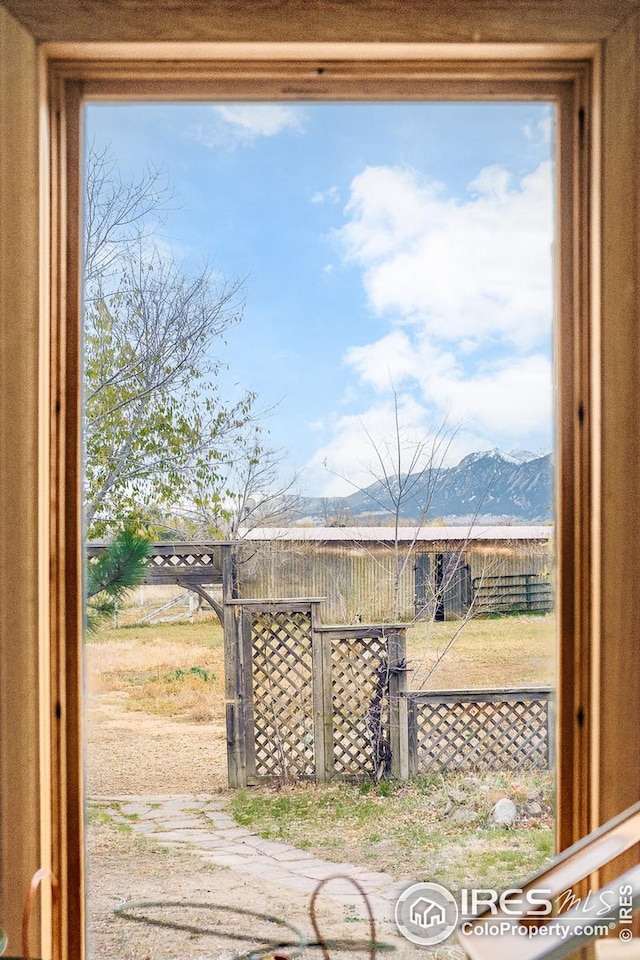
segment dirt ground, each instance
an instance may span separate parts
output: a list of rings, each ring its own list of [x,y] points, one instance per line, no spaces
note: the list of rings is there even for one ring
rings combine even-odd
[[[281,923],[272,923],[255,913],[281,919],[303,931],[311,943],[315,939],[309,917],[309,896],[271,883],[266,884],[228,869],[208,864],[187,853],[161,846],[150,839],[123,832],[115,823],[88,818],[88,935],[90,960],[228,960],[241,956],[270,957],[284,937],[286,956],[321,957],[317,946],[298,953],[291,948],[299,939]],[[226,793],[225,730],[219,722],[193,724],[124,709],[121,695],[114,691],[89,696],[87,723],[87,792],[89,798],[160,793]],[[330,955],[337,960],[368,956],[367,923],[351,919],[346,908],[324,899],[318,913],[323,934],[334,943]],[[410,960],[417,951],[386,925],[378,933],[378,941],[389,946],[378,955]],[[173,905],[133,908],[126,917],[114,913],[127,901],[169,902]],[[445,960],[461,955],[445,947],[432,956]]]
[[[293,930],[255,914],[283,918],[306,934],[311,943],[314,938],[308,912],[308,895],[285,889],[272,882],[267,886],[231,870],[207,864],[187,854],[168,850],[147,839],[120,833],[114,824],[93,824],[89,831],[88,921],[89,957],[93,960],[222,960],[245,956],[270,957],[280,943],[286,956],[319,957],[321,952],[312,946],[296,954],[292,948],[300,941]],[[333,942],[331,956],[337,960],[368,956],[366,922],[348,920],[342,907],[325,900],[318,907],[322,933]],[[387,943],[390,949],[379,953],[408,960],[416,953],[388,927],[378,932],[378,942]],[[131,908],[126,918],[113,912],[126,901],[172,905]],[[454,955],[440,952],[442,960]]]
[[[126,694],[111,692],[103,695],[90,695],[86,737],[87,741],[86,762],[87,790],[88,796],[152,793],[214,793],[227,788],[225,729],[220,720],[196,724],[136,711],[127,711],[122,704]]]
[[[205,623],[193,626],[168,625],[155,629],[109,631],[87,644],[86,781],[88,798],[138,796],[142,794],[212,794],[228,797],[220,634]],[[314,939],[308,912],[309,894],[208,863],[197,857],[123,830],[122,825],[101,817],[98,805],[88,819],[87,840],[88,866],[88,932],[90,960],[228,960],[241,956],[272,957],[275,945],[290,934],[281,923],[269,922],[262,915],[284,919]],[[339,945],[330,951],[335,960],[368,956],[366,923],[354,919],[344,906],[323,897],[320,908],[323,933]],[[387,925],[377,936],[401,960],[420,957],[436,960],[459,960],[461,951],[447,944],[428,952],[409,944]],[[172,902],[172,906],[137,907],[126,916],[116,913],[128,901]],[[317,946],[298,953],[290,945],[284,951],[287,956],[320,957]],[[200,676],[183,677],[193,666],[211,682],[203,683]],[[511,668],[514,658],[501,649],[503,660]],[[176,686],[171,677],[181,673],[181,683]]]

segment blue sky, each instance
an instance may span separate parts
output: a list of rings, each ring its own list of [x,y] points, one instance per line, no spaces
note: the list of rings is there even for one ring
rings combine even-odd
[[[410,443],[447,423],[455,432],[448,457],[452,463],[473,450],[496,447],[547,452],[552,444],[552,386],[551,363],[553,206],[553,111],[548,104],[93,104],[87,108],[87,133],[99,146],[109,144],[124,176],[139,174],[148,160],[169,173],[177,200],[162,229],[162,243],[179,259],[196,268],[207,262],[224,277],[246,277],[244,320],[230,334],[223,355],[229,366],[225,387],[256,389],[265,408],[279,403],[268,423],[273,445],[290,450],[286,468],[301,470],[304,493],[335,495],[353,491],[340,476],[364,483],[371,450],[367,434],[379,444],[391,438],[394,390],[398,397],[404,438]]]

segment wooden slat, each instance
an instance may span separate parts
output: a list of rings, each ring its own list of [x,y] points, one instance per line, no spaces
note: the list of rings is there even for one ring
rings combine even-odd
[[[97,0],[55,0],[3,0],[40,40],[121,41],[175,40],[248,41],[377,41],[383,37],[387,42],[412,40],[431,42],[526,41],[600,40],[638,8],[637,0],[476,0],[424,0],[402,5],[392,0],[359,0],[346,4],[330,0],[283,0],[268,0],[249,6],[226,0],[210,0],[205,4],[184,0],[155,2],[151,13],[146,6],[124,0],[114,0],[106,6]]]
[[[406,748],[407,735],[406,720],[406,703],[402,696],[406,691],[407,679],[404,667],[406,663],[406,635],[404,629],[388,637],[388,660],[390,669],[388,681],[389,721],[389,737],[391,752],[391,773],[394,777],[403,779],[408,777],[408,760]],[[394,670],[394,665],[400,669]]]
[[[241,669],[242,631],[242,609],[228,602],[231,598],[232,580],[231,570],[232,556],[228,549],[223,554],[223,614],[225,693],[225,713],[227,748],[227,764],[229,785],[233,787],[246,786],[247,766],[244,735],[243,682]]]
[[[386,637],[400,633],[404,633],[407,624],[386,624],[364,625],[357,625],[325,625],[318,627],[319,632],[331,638],[345,640],[359,640],[369,638]]]
[[[640,503],[640,431],[639,427],[640,367],[640,183],[640,20],[637,16],[607,41],[604,58],[605,95],[603,105],[604,158],[602,176],[603,221],[602,226],[602,389],[603,419],[600,429],[602,457],[602,495],[600,502],[601,554],[599,560],[602,595],[599,645],[596,668],[596,702],[600,749],[599,776],[601,784],[595,827],[640,797],[640,737],[621,737],[619,732],[640,730],[640,526],[636,505]]]
[[[327,767],[327,727],[326,720],[327,714],[325,692],[326,683],[325,678],[324,639],[318,629],[320,622],[319,608],[320,604],[316,602],[311,605],[312,664],[313,688],[313,713],[314,747],[316,777],[319,782],[326,782],[329,778],[329,771]]]
[[[41,480],[38,457],[39,390],[43,388],[39,363],[39,276],[38,73],[37,51],[31,36],[0,6],[0,197],[2,201],[0,232],[0,461],[3,470],[0,485],[0,836],[0,923],[9,935],[9,953],[21,953],[21,920],[23,901],[32,874],[51,853],[42,849],[50,838],[40,832],[40,764],[38,691],[48,689],[48,655],[39,671],[39,638],[46,639],[48,570],[42,564],[38,493]],[[50,800],[47,781],[44,816],[46,821]],[[33,944],[37,943],[37,930],[34,925]],[[44,516],[44,535],[48,533]]]
[[[637,574],[640,567],[640,430],[639,426],[640,356],[640,17],[635,16],[607,41],[604,53],[602,200],[602,314],[600,351],[601,419],[597,424],[599,440],[600,488],[594,520],[599,540],[594,562],[594,580],[599,593],[592,659],[593,694],[589,705],[593,788],[590,828],[594,828],[640,798],[640,581]],[[640,850],[638,846],[624,857],[626,867],[639,862]],[[640,922],[636,916],[634,934],[640,936]],[[606,880],[614,875],[608,867],[602,874]]]
[[[492,702],[504,700],[512,700],[549,699],[553,697],[553,688],[545,686],[545,687],[509,688],[493,689],[477,688],[450,690],[411,691],[405,695],[419,703],[446,702],[459,702],[469,700],[480,702]]]

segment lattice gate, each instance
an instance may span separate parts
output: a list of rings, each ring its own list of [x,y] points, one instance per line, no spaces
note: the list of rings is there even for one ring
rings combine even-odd
[[[319,618],[320,599],[305,600],[233,600],[225,603],[225,659],[227,702],[227,734],[230,786],[238,786],[275,779],[313,779],[324,781],[336,778],[375,776],[389,772],[400,776],[400,698],[405,682],[405,628],[391,625],[323,626]]]

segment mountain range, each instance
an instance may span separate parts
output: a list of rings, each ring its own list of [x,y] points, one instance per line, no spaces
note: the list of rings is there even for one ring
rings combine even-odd
[[[410,488],[407,496],[401,498],[400,517],[405,521],[431,522],[437,519],[450,523],[510,521],[515,522],[549,522],[552,518],[552,466],[550,454],[539,456],[524,450],[515,450],[507,453],[497,449],[468,454],[455,466],[441,469],[435,478],[428,474],[403,477],[404,486]],[[392,493],[386,483],[376,482],[345,497],[320,498],[302,497],[296,504],[294,520],[325,525],[344,525],[354,521],[371,524],[388,522],[394,511]]]

